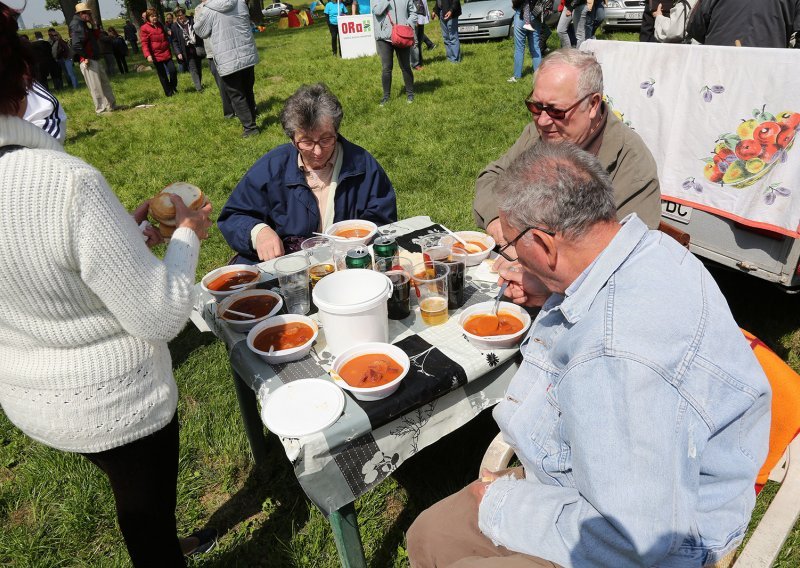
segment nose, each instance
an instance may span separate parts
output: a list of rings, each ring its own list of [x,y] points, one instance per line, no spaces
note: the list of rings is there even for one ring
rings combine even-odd
[[[547,127],[555,123],[554,122],[547,112],[542,112],[539,116],[535,117],[535,121],[537,125],[543,128]]]

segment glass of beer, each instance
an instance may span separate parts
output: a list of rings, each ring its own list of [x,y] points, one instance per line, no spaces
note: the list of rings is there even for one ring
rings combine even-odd
[[[335,266],[333,253],[334,249],[334,243],[332,239],[324,236],[317,236],[304,240],[301,244],[301,248],[308,256],[310,265],[309,272],[310,285],[312,289],[320,279],[334,272]]]
[[[393,285],[393,291],[391,296],[388,301],[388,319],[399,320],[407,318],[410,314],[410,297],[411,285],[410,280],[412,272],[413,266],[409,260],[396,256],[382,258],[378,257],[375,262],[374,266],[374,270],[385,274],[391,281]]]
[[[448,265],[442,262],[432,260],[415,265],[412,270],[412,277],[415,286],[422,319],[429,326],[444,324],[448,319],[448,276],[450,272]]]

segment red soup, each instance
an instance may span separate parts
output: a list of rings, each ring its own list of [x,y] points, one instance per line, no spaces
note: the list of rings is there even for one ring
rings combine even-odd
[[[516,333],[522,329],[523,325],[521,320],[506,312],[499,312],[496,317],[490,314],[478,314],[467,319],[463,326],[466,331],[473,335],[484,337],[491,336],[508,335]]]
[[[350,228],[342,229],[335,232],[335,237],[346,238],[363,238],[369,235],[370,229],[362,227],[352,227]]]
[[[256,272],[241,270],[226,272],[217,277],[207,284],[207,289],[215,291],[229,291],[235,286],[250,283],[259,278],[259,274]]]
[[[245,297],[235,301],[227,309],[238,312],[251,314],[257,318],[261,318],[265,316],[277,305],[278,301],[275,297],[264,294],[259,294]],[[241,316],[225,311],[222,316],[227,320],[239,321],[250,320],[251,318]]]
[[[307,324],[298,322],[293,322],[282,324],[265,329],[256,336],[253,342],[254,347],[260,351],[269,352],[272,347],[274,351],[279,351],[298,347],[308,342],[312,337],[314,333],[313,329]]]
[[[376,354],[367,354],[356,357],[346,362],[338,372],[340,377],[351,386],[361,388],[377,387],[389,383],[402,374],[403,367],[387,355],[378,353]]]

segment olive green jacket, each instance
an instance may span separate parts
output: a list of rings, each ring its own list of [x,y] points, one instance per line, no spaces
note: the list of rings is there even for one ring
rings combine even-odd
[[[656,229],[660,221],[660,191],[655,160],[641,138],[630,128],[622,123],[614,114],[609,112],[599,151],[597,157],[609,175],[614,189],[619,220],[634,211],[650,229]],[[494,196],[494,186],[498,178],[516,158],[540,139],[533,121],[526,126],[521,135],[511,148],[497,160],[488,165],[479,175],[476,181],[476,190],[473,205],[473,214],[477,225],[484,228],[499,215]]]

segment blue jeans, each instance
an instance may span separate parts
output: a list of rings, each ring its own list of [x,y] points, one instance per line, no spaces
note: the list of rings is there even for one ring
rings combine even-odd
[[[78,82],[75,74],[73,65],[73,61],[69,59],[60,59],[58,61],[65,74],[67,75],[69,82],[73,88],[78,88]]]
[[[532,59],[532,67],[534,72],[538,68],[542,58],[539,43],[539,35],[541,31],[541,22],[535,19],[530,23],[534,27],[533,31],[523,29],[524,21],[520,11],[516,12],[513,20],[514,36],[514,66],[513,73],[515,78],[519,79],[522,77],[524,61],[525,46],[527,41],[529,51]]]
[[[581,4],[573,9],[569,17],[567,14],[567,8],[563,10],[557,26],[557,32],[559,36],[562,48],[567,47],[572,47],[572,39],[569,34],[568,29],[571,23],[573,25],[575,36],[575,47],[579,49],[586,36],[586,27],[587,15],[586,4]]]
[[[457,63],[461,61],[460,42],[458,34],[458,17],[453,17],[446,21],[440,17],[440,25],[447,58],[450,62]]]

